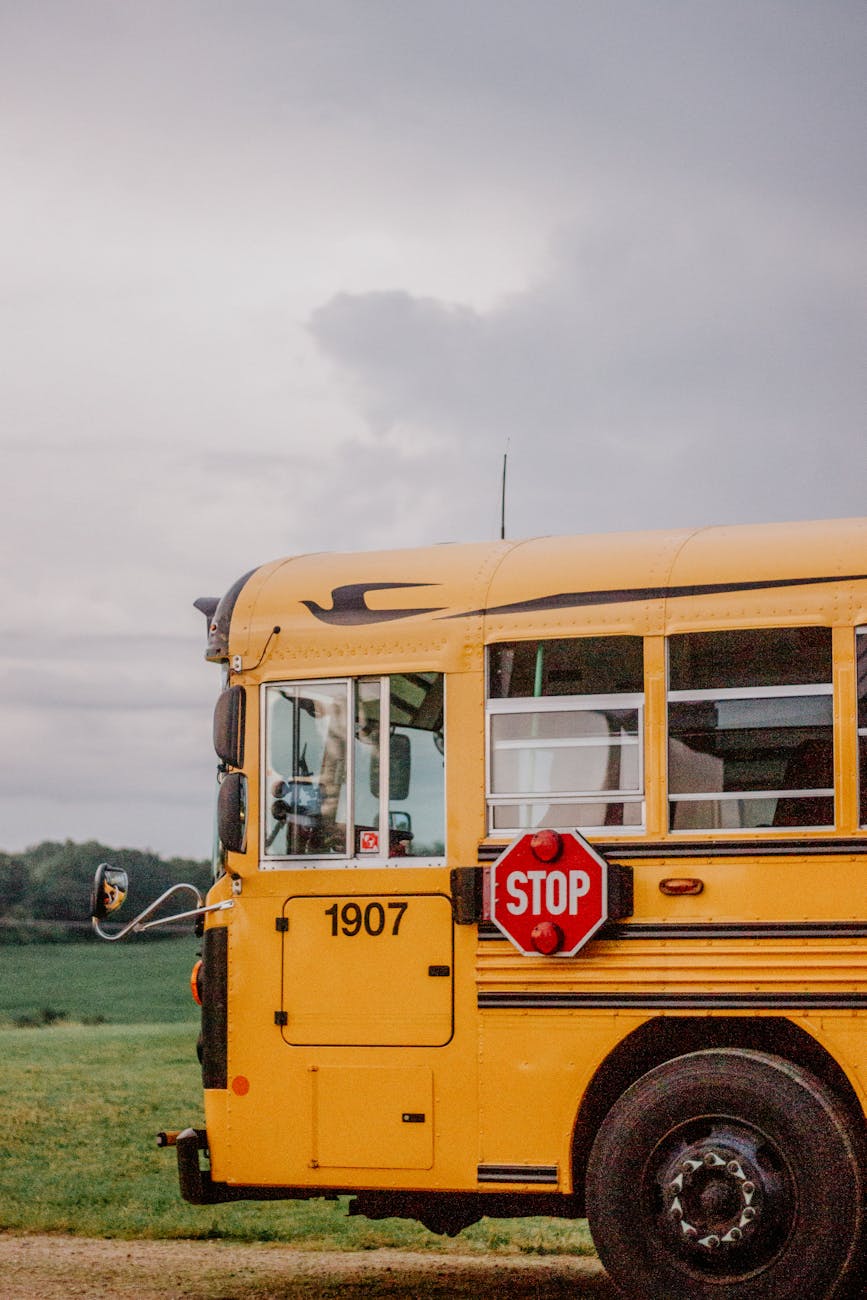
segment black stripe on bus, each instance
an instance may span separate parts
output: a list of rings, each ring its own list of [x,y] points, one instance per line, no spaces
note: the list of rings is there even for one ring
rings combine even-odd
[[[592,841],[592,847],[605,857],[620,860],[640,858],[713,857],[756,857],[817,856],[867,854],[867,838],[831,839],[805,838],[796,840],[748,839],[701,841],[686,841],[672,840],[625,843]],[[485,865],[496,860],[509,846],[508,842],[501,845],[480,845],[478,852],[479,865]]]
[[[794,922],[778,921],[773,922],[721,922],[645,923],[607,924],[593,937],[593,941],[741,939],[745,940],[778,939],[867,939],[867,921],[838,921]],[[485,942],[505,939],[503,935],[492,922],[482,922],[479,926],[479,940]]]
[[[724,993],[603,993],[483,991],[478,994],[478,1009],[555,1009],[574,1010],[601,1009],[670,1010],[694,1009],[698,1010],[735,1009],[812,1010],[855,1009],[867,1008],[867,993],[810,993],[788,992]]]
[[[478,1166],[477,1176],[480,1183],[513,1183],[556,1184],[558,1180],[558,1166],[540,1165],[491,1164],[483,1164]]]
[[[796,587],[863,581],[867,575],[837,575],[813,577],[634,588],[560,593],[444,616],[450,618],[543,612],[547,611],[646,601],[708,596],[743,592],[766,591]]]

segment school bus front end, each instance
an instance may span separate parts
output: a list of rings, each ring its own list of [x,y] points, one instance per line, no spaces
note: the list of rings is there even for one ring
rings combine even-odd
[[[221,853],[203,924],[202,1042],[206,1129],[177,1139],[183,1193],[192,1201],[352,1195],[356,1213],[415,1216],[436,1231],[455,1232],[484,1214],[587,1215],[602,1259],[623,1294],[671,1299],[835,1296],[860,1275],[864,1235],[867,967],[867,523],[849,522],[570,539],[281,561],[245,576],[212,611],[208,656],[226,671],[215,719]]]

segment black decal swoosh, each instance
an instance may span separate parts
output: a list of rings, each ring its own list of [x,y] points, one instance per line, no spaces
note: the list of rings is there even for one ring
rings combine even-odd
[[[301,602],[317,619],[330,625],[351,626],[360,626],[396,620],[424,614],[439,612],[444,607],[372,610],[366,605],[365,596],[367,592],[382,590],[401,590],[418,587],[430,587],[438,584],[411,582],[407,583],[376,582],[343,585],[332,590],[332,609],[326,609],[310,599]]]
[[[764,590],[840,582],[864,581],[867,575],[836,575],[832,576],[660,587],[631,588],[562,593],[444,616],[450,618],[496,615],[514,613],[530,613],[561,609],[634,602]]]

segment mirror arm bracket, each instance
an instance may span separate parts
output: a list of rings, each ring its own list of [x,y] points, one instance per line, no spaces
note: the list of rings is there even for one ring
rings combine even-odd
[[[233,900],[229,899],[205,907],[203,897],[195,886],[184,883],[178,883],[165,892],[118,932],[110,933],[103,930],[97,917],[92,917],[92,925],[95,932],[104,940],[115,941],[122,939],[131,933],[139,933],[148,929],[204,915],[208,913],[226,910],[234,906]],[[193,894],[199,906],[189,910],[153,920],[148,920],[159,907],[179,891],[187,891]]]

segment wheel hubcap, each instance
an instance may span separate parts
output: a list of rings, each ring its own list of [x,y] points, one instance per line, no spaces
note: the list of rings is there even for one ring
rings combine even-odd
[[[779,1247],[791,1220],[792,1205],[783,1168],[775,1152],[769,1150],[761,1135],[738,1123],[708,1123],[702,1136],[684,1132],[665,1143],[665,1151],[658,1151],[654,1179],[661,1208],[660,1223],[671,1246],[680,1257],[704,1271],[742,1273],[763,1264]]]

